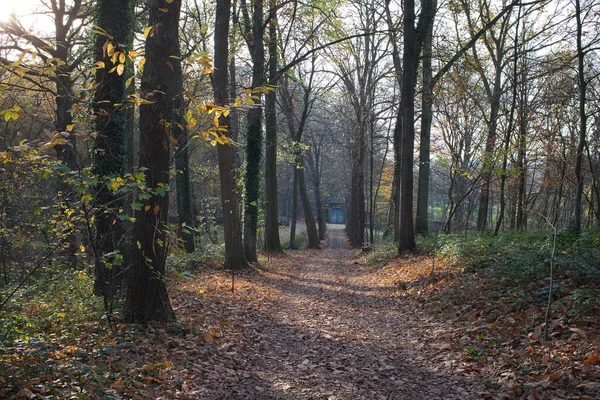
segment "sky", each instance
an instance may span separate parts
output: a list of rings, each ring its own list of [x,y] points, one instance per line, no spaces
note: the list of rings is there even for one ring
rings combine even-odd
[[[13,10],[18,16],[24,15],[29,12],[39,1],[37,0],[0,0],[1,5],[0,8],[0,21],[6,21]]]
[[[31,15],[33,11],[46,10],[48,9],[43,5],[42,0],[0,0],[0,21],[7,21],[10,15],[14,11],[25,28],[35,28],[32,30],[39,30],[44,27],[51,29],[53,25],[50,20],[39,15]],[[26,19],[22,17],[27,16]]]

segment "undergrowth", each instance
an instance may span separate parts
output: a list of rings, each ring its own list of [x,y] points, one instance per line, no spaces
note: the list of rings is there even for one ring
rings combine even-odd
[[[497,236],[487,233],[480,233],[471,231],[448,234],[437,233],[417,238],[417,248],[427,252],[439,260],[453,265],[457,271],[470,274],[485,270],[489,272],[497,294],[511,297],[515,310],[531,304],[541,306],[547,303],[550,266],[553,242],[553,233],[549,230],[531,232],[503,232]],[[555,266],[556,275],[553,289],[557,307],[566,307],[570,316],[600,314],[600,230],[595,230],[585,230],[578,234],[569,230],[560,231],[557,235]],[[367,262],[372,265],[381,265],[397,257],[397,244],[390,240],[377,243],[367,257]]]

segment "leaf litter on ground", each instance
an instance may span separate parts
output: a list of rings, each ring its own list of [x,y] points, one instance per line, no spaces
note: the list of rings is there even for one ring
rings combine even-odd
[[[323,251],[309,250],[271,256],[250,270],[235,273],[235,289],[232,293],[232,272],[217,268],[202,269],[169,286],[172,302],[179,319],[178,324],[152,324],[145,329],[136,325],[118,324],[114,333],[95,321],[54,337],[3,346],[0,397],[29,398],[285,399],[551,399],[600,399],[598,316],[586,318],[574,325],[557,312],[551,322],[551,342],[542,341],[542,307],[514,309],[507,294],[496,294],[492,278],[486,270],[466,275],[449,262],[436,260],[435,272],[431,274],[431,257],[425,254],[409,254],[377,267],[366,265],[363,257],[343,248],[330,248]],[[332,232],[339,244],[341,232]]]

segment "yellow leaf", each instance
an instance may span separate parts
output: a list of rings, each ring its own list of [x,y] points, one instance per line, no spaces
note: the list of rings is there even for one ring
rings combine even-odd
[[[133,80],[133,77],[129,77],[131,78],[127,79],[125,86],[126,84],[126,88],[130,88],[129,87],[131,84]]]
[[[126,57],[124,53],[120,53],[119,56],[119,62],[121,63],[125,63]]]
[[[193,118],[188,122],[188,127],[191,128],[195,127],[197,123],[197,120]]]
[[[169,4],[173,3],[174,0],[164,0]]]
[[[155,213],[153,214],[158,214],[160,211],[160,206],[156,205],[158,206],[155,206],[153,212]]]
[[[144,211],[148,211],[152,208],[151,207],[150,205],[146,205],[144,209]]]
[[[153,29],[153,26],[150,26],[146,28],[145,29],[143,33],[145,39],[147,39]]]
[[[116,191],[120,189],[121,187],[125,185],[125,182],[123,178],[121,177],[116,177],[109,182],[109,186],[112,191]]]
[[[98,61],[96,65],[97,66],[95,67],[100,69],[105,68],[105,63],[102,61]]]
[[[167,13],[168,11],[168,9],[166,8],[159,8],[158,10],[164,13]]]
[[[71,132],[75,126],[75,124],[70,124],[66,126],[66,130],[67,132]]]
[[[116,71],[119,76],[121,76],[124,72],[124,66],[125,68],[124,64],[120,64],[116,67]]]
[[[212,146],[216,146],[217,142],[216,140],[212,140],[211,143]]]
[[[84,246],[84,245],[81,244],[80,247],[80,251],[81,253],[85,253],[85,249],[86,250]]]
[[[106,47],[106,51],[108,56],[112,56],[114,54],[115,48],[114,50],[114,45],[112,43],[108,42]]]

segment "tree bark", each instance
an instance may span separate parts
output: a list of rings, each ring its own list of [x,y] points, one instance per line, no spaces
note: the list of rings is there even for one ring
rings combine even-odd
[[[416,73],[416,66],[415,59],[417,55],[415,49],[415,30],[414,23],[415,19],[414,0],[404,0],[404,15],[403,20],[404,36],[403,72],[402,79],[401,102],[402,124],[403,130],[401,156],[401,185],[399,241],[398,251],[402,252],[414,249],[415,243],[413,224],[413,164],[414,142],[414,100]]]
[[[195,251],[195,240],[194,221],[190,175],[188,135],[188,122],[186,118],[187,109],[184,94],[184,80],[183,71],[180,59],[181,53],[178,45],[178,50],[176,62],[172,62],[174,77],[174,87],[173,120],[171,125],[173,138],[176,142],[176,146],[174,154],[175,162],[176,202],[179,228],[179,233],[182,240],[184,248],[187,253],[191,253]]]
[[[253,107],[247,111],[246,158],[245,189],[244,246],[247,261],[252,263],[257,262],[257,239],[259,199],[260,195],[260,184],[262,149],[262,107]],[[265,57],[263,39],[264,30],[263,23],[263,0],[253,0],[253,11],[250,48],[253,64],[252,89],[263,85],[265,77],[264,70]]]
[[[310,76],[308,87],[304,87],[303,106],[299,124],[296,127],[296,118],[293,106],[293,100],[289,91],[287,76],[282,87],[283,99],[282,104],[284,113],[286,117],[289,132],[292,139],[296,144],[294,147],[295,172],[294,183],[300,197],[303,208],[308,239],[308,248],[320,248],[320,242],[306,186],[304,174],[304,156],[299,146],[302,141],[302,138],[312,103],[310,96],[313,76],[314,74],[314,62],[313,69]],[[290,239],[290,247],[295,244]],[[294,194],[294,202],[297,194]],[[295,225],[293,231],[295,236]],[[293,219],[297,216],[293,214]]]
[[[125,52],[133,37],[133,10],[130,0],[99,0],[96,24],[110,34],[113,39],[98,34],[95,44],[95,60],[104,63],[106,67],[96,69],[96,79],[97,87],[94,98],[94,110],[95,116],[94,125],[97,135],[93,145],[92,160],[92,173],[100,178],[96,190],[96,204],[100,211],[96,216],[96,229],[93,248],[95,260],[95,273],[94,292],[107,300],[115,291],[117,273],[120,269],[115,257],[107,261],[104,256],[122,249],[121,243],[123,238],[124,230],[121,222],[118,218],[119,208],[123,205],[118,195],[113,193],[108,185],[110,180],[123,175],[127,170],[127,136],[130,124],[130,114],[127,102],[128,91],[126,87],[127,73],[108,72],[117,66],[111,62],[111,55],[107,54],[105,44],[110,41],[116,51]]]
[[[289,249],[297,249],[296,240],[296,230],[298,214],[298,169],[296,168],[296,164],[294,161],[294,174],[293,178],[292,201],[292,214],[290,228]]]
[[[222,210],[224,222],[225,265],[233,269],[240,269],[247,266],[242,244],[240,217],[238,204],[235,156],[233,147],[228,145],[218,145],[217,150]],[[221,107],[227,106],[229,102],[228,58],[229,54],[229,28],[231,0],[216,0],[214,60],[215,70],[213,77],[213,85],[215,104]],[[229,126],[229,117],[221,115],[220,125]],[[226,134],[231,137],[232,132]]]
[[[265,183],[265,250],[269,252],[282,252],[279,234],[279,216],[278,201],[277,178],[277,129],[276,106],[276,90],[272,90],[266,95],[265,108],[265,129],[266,133],[265,148],[265,171],[264,175]],[[268,64],[269,80],[269,85],[276,86],[278,81],[277,67],[278,63],[277,42],[277,25],[276,4],[275,0],[269,0],[270,9],[268,50],[269,54]]]
[[[170,157],[170,142],[171,132],[169,128],[173,113],[174,79],[173,63],[182,62],[175,57],[179,52],[179,18],[182,0],[174,0],[170,3],[160,0],[152,0],[150,6],[149,26],[153,26],[153,32],[148,36],[145,47],[146,61],[142,77],[140,95],[151,103],[140,105],[140,156],[139,167],[145,169],[146,185],[151,191],[150,198],[142,201],[141,210],[136,213],[136,222],[134,228],[134,246],[129,275],[125,311],[126,321],[146,323],[150,320],[174,321],[175,315],[169,300],[166,286],[165,265],[167,250],[168,197]]]
[[[430,170],[430,156],[431,128],[433,117],[433,92],[432,59],[433,23],[430,23],[424,42],[423,49],[423,73],[422,108],[421,128],[419,158],[418,188],[416,218],[415,231],[416,234],[428,234],[428,216],[429,194]]]
[[[582,40],[583,34],[583,29],[581,15],[581,4],[580,0],[575,0],[575,14],[577,29],[577,54],[578,68],[579,100],[579,134],[575,166],[576,188],[575,207],[575,211],[573,227],[575,231],[579,232],[582,227],[582,223],[583,211],[582,202],[584,187],[584,182],[582,170],[584,154],[584,150],[586,145],[587,130],[586,99],[586,95],[587,83],[584,70],[585,56]]]

